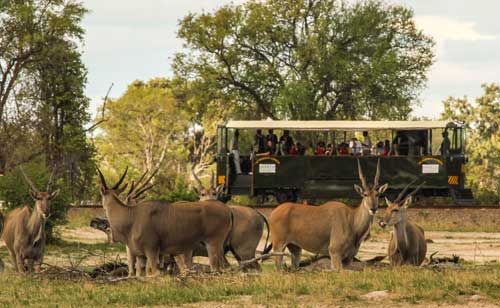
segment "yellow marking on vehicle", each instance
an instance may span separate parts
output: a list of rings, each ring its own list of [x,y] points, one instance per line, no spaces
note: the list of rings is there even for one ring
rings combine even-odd
[[[218,176],[218,184],[225,184],[225,178],[227,178],[223,175],[219,175],[221,176]]]
[[[419,162],[420,166],[421,165],[425,162],[429,161],[433,161],[441,165],[445,164],[443,162],[443,161],[437,158],[433,157],[426,157],[422,159]]]
[[[458,185],[459,183],[459,176],[448,176],[448,184],[453,185]]]
[[[274,162],[279,165],[280,163],[280,162],[277,158],[273,157],[262,157],[258,159],[257,159],[255,163],[256,164],[258,164],[262,162],[263,161],[270,160]]]

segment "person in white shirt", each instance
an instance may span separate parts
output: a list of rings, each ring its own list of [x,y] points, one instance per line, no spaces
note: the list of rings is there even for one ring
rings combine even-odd
[[[236,172],[237,174],[241,174],[242,173],[241,168],[239,150],[239,131],[237,130],[235,130],[233,139],[232,146],[231,150],[233,155],[233,159],[235,166]]]
[[[351,150],[352,155],[356,156],[360,156],[361,155],[363,150],[363,146],[359,140],[356,139],[358,138],[352,138],[349,144],[349,147]]]
[[[365,155],[370,154],[371,149],[372,147],[372,143],[367,130],[363,132],[364,141],[362,145],[363,147],[363,151]]]

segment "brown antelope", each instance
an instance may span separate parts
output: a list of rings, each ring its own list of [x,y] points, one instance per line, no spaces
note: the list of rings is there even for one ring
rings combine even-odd
[[[378,208],[379,197],[388,187],[388,183],[379,187],[380,167],[380,160],[379,158],[373,185],[368,186],[358,159],[358,172],[362,187],[354,185],[355,190],[362,198],[360,204],[354,208],[340,202],[331,201],[319,206],[311,206],[293,203],[285,203],[274,209],[269,218],[273,250],[281,254],[287,247],[292,255],[292,268],[298,268],[302,249],[319,254],[330,254],[332,269],[342,270],[343,264],[348,265],[356,255],[362,242],[368,238],[373,218]],[[276,256],[276,269],[281,270],[283,256]]]
[[[415,181],[406,186],[404,190],[400,193],[396,199],[392,202],[386,198],[387,207],[384,215],[378,224],[383,228],[390,226],[394,226],[389,244],[388,251],[388,255],[391,265],[395,266],[406,265],[420,265],[425,259],[427,248],[424,231],[421,227],[407,220],[407,214],[406,210],[412,201],[412,197],[420,188],[424,183],[420,184],[415,190],[403,198],[404,195],[408,189]]]
[[[269,236],[269,225],[265,216],[257,210],[244,206],[230,206],[233,216],[233,227],[231,231],[229,242],[225,249],[225,252],[230,251],[239,263],[255,258],[256,251],[263,234],[264,225],[267,225],[268,233],[265,245],[266,247]],[[212,172],[211,183],[211,188],[204,187],[199,178],[192,171],[194,177],[198,184],[197,192],[200,196],[200,200],[216,200],[224,186],[216,187],[214,174]],[[245,269],[260,269],[258,262],[254,262],[245,266]]]
[[[35,200],[35,205],[33,209],[27,206],[13,210],[5,217],[5,223],[1,238],[5,243],[8,249],[13,265],[14,269],[20,272],[25,272],[25,261],[30,271],[34,265],[35,272],[40,272],[41,266],[43,259],[46,239],[45,230],[45,224],[50,212],[50,200],[54,199],[59,193],[59,190],[51,191],[55,173],[55,168],[54,168],[45,192],[40,192],[26,175],[22,169],[21,170],[23,177],[30,187],[29,195]]]
[[[170,203],[159,201],[145,201],[132,206],[121,201],[118,196],[126,187],[120,188],[126,175],[127,169],[115,185],[109,188],[102,174],[98,168],[101,185],[102,204],[110,224],[113,240],[124,243],[128,248],[131,258],[146,257],[151,276],[157,274],[157,264],[159,255],[174,255],[180,269],[184,272],[190,267],[192,252],[199,242],[206,243],[211,269],[216,271],[220,270],[223,257],[223,245],[231,230],[232,218],[230,210],[222,203],[217,201],[195,202],[184,202]],[[132,266],[129,262],[129,270],[133,273]]]

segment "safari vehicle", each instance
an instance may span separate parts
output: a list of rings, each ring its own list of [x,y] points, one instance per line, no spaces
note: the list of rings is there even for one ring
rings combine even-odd
[[[230,121],[218,126],[217,145],[217,184],[221,187],[219,199],[226,201],[236,195],[259,196],[275,196],[279,203],[301,199],[322,199],[351,198],[356,196],[352,185],[359,184],[357,164],[358,157],[367,178],[373,178],[378,160],[380,157],[381,173],[380,183],[389,183],[390,187],[386,194],[395,196],[409,183],[416,179],[415,185],[425,182],[418,194],[424,197],[436,196],[451,197],[458,203],[473,203],[472,190],[465,188],[465,165],[467,161],[465,154],[465,126],[456,123],[440,121],[264,121]],[[240,149],[240,162],[242,173],[237,175],[230,147],[235,130],[253,135],[258,128],[265,133],[272,128],[276,134],[286,130],[302,142],[310,136],[317,139],[321,138],[335,146],[343,142],[348,143],[350,138],[366,130],[373,140],[377,136],[393,143],[399,135],[407,138],[410,150],[402,155],[396,152],[387,156],[365,155],[360,156],[346,155],[319,156],[309,155],[274,155],[258,157],[252,154],[252,149],[245,151]],[[446,151],[441,151],[445,133],[448,135]],[[253,142],[252,138],[247,138],[249,143]],[[243,144],[240,137],[239,144]]]

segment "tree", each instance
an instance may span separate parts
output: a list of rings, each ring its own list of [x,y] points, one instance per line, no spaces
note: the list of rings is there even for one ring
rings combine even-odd
[[[173,66],[177,76],[214,86],[226,94],[234,96],[233,102],[239,102],[236,108],[247,109],[251,118],[296,119],[335,119],[376,118],[399,119],[406,118],[411,110],[411,104],[426,81],[426,73],[433,61],[433,41],[414,26],[412,11],[402,6],[385,4],[379,1],[367,1],[351,4],[342,0],[271,0],[267,1],[250,1],[244,4],[225,6],[212,13],[190,14],[181,21],[178,36],[185,41],[186,51],[176,55]]]
[[[179,102],[173,94],[170,81],[162,78],[157,78],[146,82],[136,81],[129,85],[125,93],[118,99],[108,101],[104,115],[106,120],[101,124],[102,134],[96,138],[96,144],[103,158],[104,166],[119,172],[127,166],[132,166],[132,174],[138,175],[146,170],[150,171],[161,168],[156,180],[162,182],[161,188],[168,189],[175,186],[176,177],[180,174],[184,175],[188,153],[184,146],[184,142],[189,126],[188,118],[185,112],[178,106]]]
[[[477,194],[481,195],[489,192],[495,194],[497,201],[500,194],[500,137],[499,133],[500,119],[500,86],[497,84],[483,84],[484,93],[483,96],[476,98],[474,103],[470,102],[467,97],[459,98],[450,97],[443,102],[444,106],[443,119],[466,123],[468,127],[467,146],[466,150],[470,162],[467,166],[467,174],[469,182],[475,190]]]
[[[30,65],[44,59],[40,55],[44,53],[46,48],[50,48],[54,42],[63,39],[67,41],[82,39],[84,30],[79,25],[86,11],[82,5],[73,1],[59,0],[38,0],[16,1],[7,0],[1,2],[0,9],[0,53],[0,122],[2,122],[7,105],[20,80],[30,74]]]

